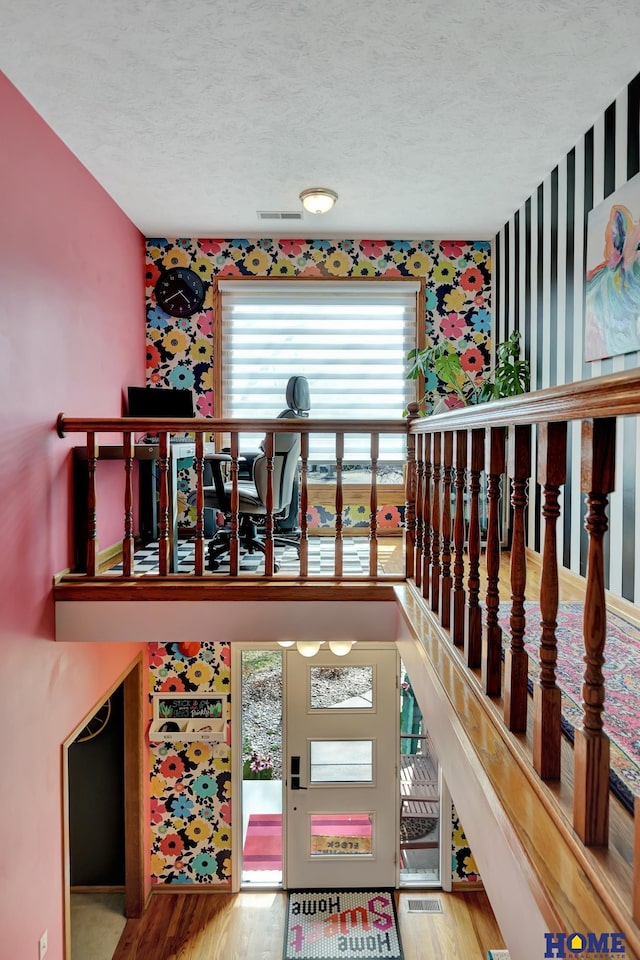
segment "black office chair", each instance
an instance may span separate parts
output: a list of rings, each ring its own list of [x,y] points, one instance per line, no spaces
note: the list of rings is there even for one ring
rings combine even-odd
[[[272,484],[275,546],[294,546],[299,556],[300,544],[300,528],[298,522],[298,460],[300,455],[301,439],[299,434],[275,433]],[[243,454],[238,476],[239,517],[240,521],[239,537],[241,549],[250,554],[265,551],[264,541],[259,535],[258,529],[266,516],[267,462],[263,441],[261,450],[254,454]],[[221,470],[223,460],[214,456],[210,459],[215,484],[204,486],[204,507],[229,516],[231,509],[232,482],[223,482]],[[305,377],[294,376],[289,379],[286,390],[287,406],[277,418],[307,418],[310,406],[308,383]],[[217,569],[221,557],[230,552],[230,528],[226,525],[219,529],[208,547],[208,565],[210,569]]]
[[[274,539],[277,545],[293,545],[299,558],[300,555],[300,544],[301,530],[299,524],[299,488],[298,471],[295,473],[292,500],[288,514],[277,519]],[[287,407],[279,414],[277,418],[308,418],[310,409],[310,399],[308,382],[305,376],[292,376],[287,383],[286,394]]]

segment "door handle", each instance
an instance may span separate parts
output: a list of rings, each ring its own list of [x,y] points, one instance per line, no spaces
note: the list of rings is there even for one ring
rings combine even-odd
[[[290,761],[291,785],[291,790],[306,790],[307,788],[300,785],[300,756],[291,756]]]

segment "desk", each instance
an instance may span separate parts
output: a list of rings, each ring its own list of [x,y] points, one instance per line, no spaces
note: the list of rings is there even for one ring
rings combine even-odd
[[[155,443],[136,443],[134,447],[134,459],[139,462],[139,533],[144,544],[156,540],[158,536],[157,507],[157,490],[155,465],[159,455],[159,445]],[[76,572],[86,572],[88,477],[86,446],[73,447],[74,511],[74,559]],[[195,457],[195,443],[191,441],[173,442],[169,445],[169,529],[170,549],[169,566],[170,572],[176,572],[178,568],[177,485],[177,464],[179,460]],[[100,445],[97,450],[97,460],[125,460],[123,445]],[[204,457],[215,453],[214,443],[204,443]]]

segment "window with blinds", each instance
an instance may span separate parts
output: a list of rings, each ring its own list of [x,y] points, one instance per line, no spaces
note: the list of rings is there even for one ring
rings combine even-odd
[[[415,398],[415,382],[406,380],[406,354],[416,344],[416,307],[419,283],[411,281],[268,281],[219,281],[222,300],[222,415],[240,418],[275,416],[285,407],[285,388],[290,375],[305,375],[309,382],[312,418],[387,419],[400,417],[408,402]],[[369,437],[350,435],[345,438],[345,461],[366,462],[369,458]],[[403,460],[405,452],[403,437],[381,437],[380,460]],[[311,437],[310,460],[334,459],[335,450],[333,437]]]

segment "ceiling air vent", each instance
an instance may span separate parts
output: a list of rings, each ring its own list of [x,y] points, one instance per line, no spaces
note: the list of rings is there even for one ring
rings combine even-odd
[[[301,212],[275,211],[257,211],[258,219],[263,220],[301,220],[303,216]]]

